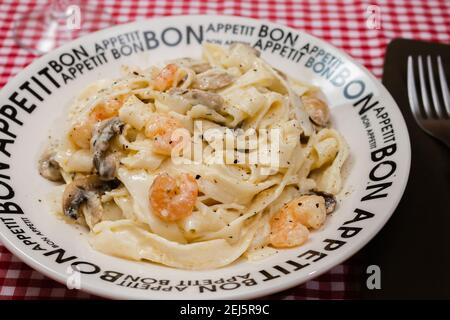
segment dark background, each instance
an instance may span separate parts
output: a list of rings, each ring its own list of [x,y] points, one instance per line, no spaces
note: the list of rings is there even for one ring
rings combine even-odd
[[[386,53],[383,76],[383,83],[393,96],[400,108],[407,125],[411,142],[412,156],[409,180],[401,202],[389,221],[376,237],[355,256],[361,267],[359,271],[360,297],[364,299],[450,299],[450,150],[444,144],[428,135],[418,127],[409,109],[406,79],[407,60],[408,55],[441,56],[449,83],[450,83],[450,45],[434,44],[418,41],[395,39],[389,45]],[[366,286],[366,267],[373,264],[381,268],[381,290],[369,290]]]

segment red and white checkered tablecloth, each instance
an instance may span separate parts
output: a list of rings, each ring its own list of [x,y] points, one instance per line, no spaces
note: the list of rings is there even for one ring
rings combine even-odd
[[[385,50],[386,46],[391,39],[398,37],[418,39],[450,43],[450,0],[348,0],[344,1],[330,0],[319,1],[309,0],[237,0],[230,1],[214,0],[140,0],[133,1],[105,0],[96,3],[102,7],[109,22],[113,21],[118,24],[151,17],[187,14],[217,14],[234,15],[268,20],[305,31],[325,40],[344,50],[364,65],[378,77],[381,77]],[[93,296],[79,291],[71,290],[33,270],[15,257],[0,243],[0,299],[50,299],[73,298],[92,298]],[[0,87],[37,57],[16,46],[13,35],[13,24],[18,18],[43,9],[48,5],[46,1],[24,0],[0,0]],[[327,273],[298,287],[269,297],[276,299],[344,299],[357,297],[358,276],[356,270],[356,258],[335,267]],[[379,28],[368,28],[368,11],[373,4],[379,10],[381,19]],[[33,30],[23,30],[25,34],[33,34]]]

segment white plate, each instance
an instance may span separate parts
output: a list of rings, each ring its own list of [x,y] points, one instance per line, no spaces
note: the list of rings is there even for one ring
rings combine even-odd
[[[33,268],[62,283],[81,284],[81,289],[96,295],[113,298],[158,299],[174,299],[255,298],[295,286],[321,274],[345,260],[362,248],[382,227],[394,211],[406,186],[410,165],[410,144],[407,129],[398,107],[386,89],[364,68],[347,55],[327,43],[300,31],[263,21],[227,16],[178,16],[136,22],[97,32],[70,43],[38,59],[7,84],[0,93],[0,138],[0,163],[0,226],[1,240],[8,249]],[[70,102],[87,84],[101,78],[118,76],[121,64],[147,66],[157,62],[183,56],[199,56],[201,52],[199,40],[218,41],[224,44],[228,41],[243,41],[262,48],[262,57],[274,66],[294,77],[321,87],[331,107],[333,125],[344,135],[350,146],[351,154],[346,170],[348,174],[343,192],[344,199],[322,229],[313,233],[309,241],[301,247],[282,251],[264,260],[256,262],[241,261],[220,269],[204,271],[185,271],[148,263],[139,263],[108,256],[91,249],[86,238],[86,231],[64,223],[50,214],[47,206],[42,200],[53,185],[39,176],[37,169],[37,160],[52,126],[64,116]],[[77,66],[83,59],[83,49],[89,54],[91,71]],[[143,51],[124,56],[133,48],[129,41],[135,41],[137,50],[142,46]],[[52,94],[47,93],[34,82],[33,78],[41,81]],[[81,276],[72,272],[71,264],[77,265],[82,271]],[[40,100],[26,89],[26,82],[44,101]],[[72,71],[75,75],[64,84],[62,73],[70,76]],[[12,213],[12,209],[18,206],[24,214]],[[14,136],[5,135],[6,123]],[[315,55],[325,59],[326,65],[321,64]],[[45,73],[59,83],[58,89]],[[108,47],[104,51],[98,47],[108,43]],[[18,119],[22,124],[16,123],[7,117]],[[67,64],[61,71],[58,67],[63,63]],[[113,52],[122,52],[120,59]],[[335,62],[334,68],[326,69]]]

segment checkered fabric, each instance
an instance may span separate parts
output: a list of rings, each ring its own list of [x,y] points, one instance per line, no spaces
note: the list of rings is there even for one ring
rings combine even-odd
[[[305,31],[327,41],[344,50],[369,69],[376,77],[381,77],[385,50],[387,44],[391,39],[399,37],[444,42],[450,42],[450,0],[354,0],[340,1],[328,0],[322,1],[308,0],[235,0],[231,1],[215,0],[142,0],[132,1],[107,0],[88,2],[102,8],[103,12],[92,25],[81,27],[92,29],[153,17],[186,14],[221,14],[242,16],[271,21]],[[0,299],[53,299],[76,298],[84,299],[94,297],[85,293],[68,289],[33,270],[16,258],[0,244]],[[26,37],[34,37],[37,29],[31,25],[16,35],[13,30],[14,22],[27,15],[40,13],[49,5],[46,1],[23,0],[0,0],[0,87],[37,57],[22,49],[16,44],[15,36]],[[265,298],[282,299],[343,299],[357,297],[356,288],[358,284],[355,268],[357,264],[354,259],[335,267],[325,274],[300,286]],[[380,20],[373,19],[379,13]]]

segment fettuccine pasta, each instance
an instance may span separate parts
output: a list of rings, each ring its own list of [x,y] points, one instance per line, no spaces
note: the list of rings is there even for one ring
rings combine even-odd
[[[343,183],[342,168],[349,154],[347,144],[341,135],[329,126],[329,111],[317,88],[294,79],[275,69],[262,59],[257,51],[246,44],[236,43],[228,47],[205,43],[201,59],[182,58],[144,69],[124,67],[123,77],[99,81],[91,85],[78,96],[68,112],[68,129],[62,138],[45,152],[39,163],[40,174],[49,180],[63,182],[57,189],[57,212],[68,221],[86,226],[90,231],[90,243],[96,250],[126,259],[150,261],[177,268],[192,269],[218,268],[229,264],[241,257],[260,259],[273,253],[275,249],[299,246],[306,242],[311,231],[321,228],[336,205],[335,196],[341,191]]]

